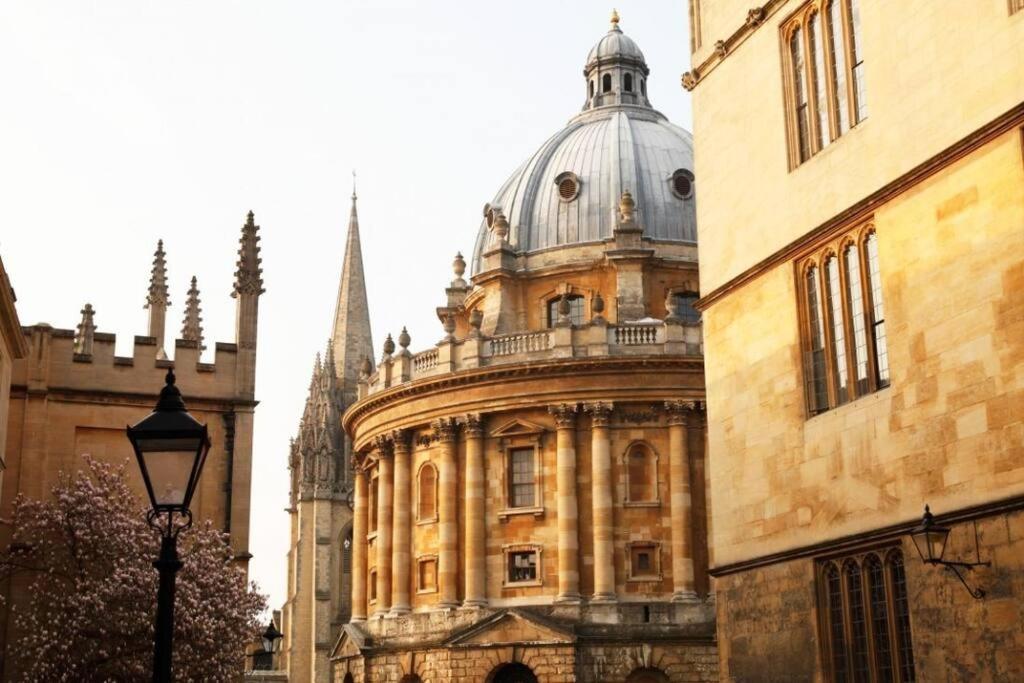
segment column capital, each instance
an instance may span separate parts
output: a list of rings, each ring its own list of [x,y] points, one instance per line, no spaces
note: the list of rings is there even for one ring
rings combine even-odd
[[[591,415],[592,423],[593,427],[607,427],[609,423],[611,414],[615,405],[610,402],[593,402],[584,404],[584,410]]]
[[[483,422],[482,415],[478,413],[474,413],[465,415],[464,428],[464,432],[467,437],[480,438],[483,434]]]
[[[411,430],[405,429],[398,429],[392,431],[389,436],[393,445],[393,452],[405,455],[411,451]]]
[[[572,429],[575,425],[577,407],[575,403],[560,403],[562,404],[551,405],[548,409],[550,414],[554,416],[557,429]]]
[[[374,442],[380,459],[392,458],[394,451],[394,441],[390,434],[382,434],[375,437]]]
[[[691,400],[671,400],[664,403],[664,408],[667,414],[669,425],[685,425],[690,414],[699,409],[700,402]]]
[[[457,435],[459,425],[455,418],[442,418],[435,421],[431,425],[436,439],[442,443],[454,441]]]

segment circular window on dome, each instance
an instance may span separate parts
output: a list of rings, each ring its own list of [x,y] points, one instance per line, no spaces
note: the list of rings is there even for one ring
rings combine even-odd
[[[581,183],[579,178],[573,173],[569,171],[560,174],[555,178],[554,182],[557,188],[558,195],[562,201],[569,202],[575,199],[579,194]]]
[[[673,193],[678,197],[682,199],[688,199],[693,196],[694,188],[694,176],[690,171],[683,169],[678,169],[671,176],[670,181]]]

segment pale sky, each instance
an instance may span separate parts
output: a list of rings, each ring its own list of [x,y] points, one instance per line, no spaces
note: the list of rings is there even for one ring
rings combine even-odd
[[[287,445],[296,431],[315,354],[329,337],[343,253],[353,169],[357,169],[361,234],[376,356],[386,334],[407,325],[417,352],[444,336],[433,309],[442,304],[456,250],[470,257],[483,206],[518,165],[581,108],[586,93],[582,72],[587,51],[607,30],[611,6],[591,1],[538,1],[207,0],[188,2],[141,0],[4,0],[0,5],[0,251],[16,291],[20,321],[74,329],[85,301],[94,304],[99,331],[117,333],[117,353],[131,356],[132,335],[146,333],[144,301],[156,239],[165,239],[172,305],[168,315],[168,349],[178,335],[189,277],[198,276],[207,342],[234,341],[234,301],[230,296],[240,225],[251,208],[260,224],[266,294],[261,298],[252,499],[251,574],[278,609],[284,601],[287,544]],[[647,90],[654,106],[680,126],[691,129],[690,99],[678,82],[690,63],[685,0],[615,0],[624,32],[638,42],[652,71]]]

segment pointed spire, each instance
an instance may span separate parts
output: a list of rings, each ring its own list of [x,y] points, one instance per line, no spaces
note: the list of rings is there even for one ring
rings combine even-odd
[[[205,349],[203,333],[199,291],[197,287],[197,279],[194,275],[191,279],[191,286],[187,293],[187,298],[185,312],[181,334],[181,339],[197,342],[200,353]]]
[[[258,295],[264,293],[263,284],[259,242],[261,238],[258,234],[259,226],[254,223],[254,212],[249,211],[246,222],[243,226],[239,244],[237,267],[232,297],[236,297],[240,294],[253,294]]]
[[[94,321],[94,310],[90,303],[86,303],[81,311],[82,317],[81,321],[77,327],[77,333],[74,340],[74,353],[78,355],[91,356],[93,351],[94,336],[96,328]]]
[[[373,355],[371,331],[360,239],[355,181],[353,174],[353,190],[345,251],[332,330],[333,351],[335,371],[345,403],[353,402],[357,395],[357,386],[362,358]]]
[[[162,238],[158,242],[157,249],[154,253],[153,265],[151,271],[151,278],[145,305],[147,309],[153,306],[162,306],[166,308],[170,303],[168,293],[166,263]]]

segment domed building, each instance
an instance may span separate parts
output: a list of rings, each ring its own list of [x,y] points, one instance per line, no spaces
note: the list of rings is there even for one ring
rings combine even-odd
[[[611,28],[586,57],[584,109],[518,168],[485,206],[470,265],[458,255],[444,305],[436,309],[446,335],[435,347],[413,354],[408,333],[388,336],[378,363],[363,361],[356,397],[342,417],[354,465],[350,616],[331,652],[335,681],[610,682],[717,681],[713,602],[708,600],[703,354],[699,316],[692,305],[699,294],[691,134],[669,122],[648,100],[646,60],[636,43],[623,34],[614,15]]]

